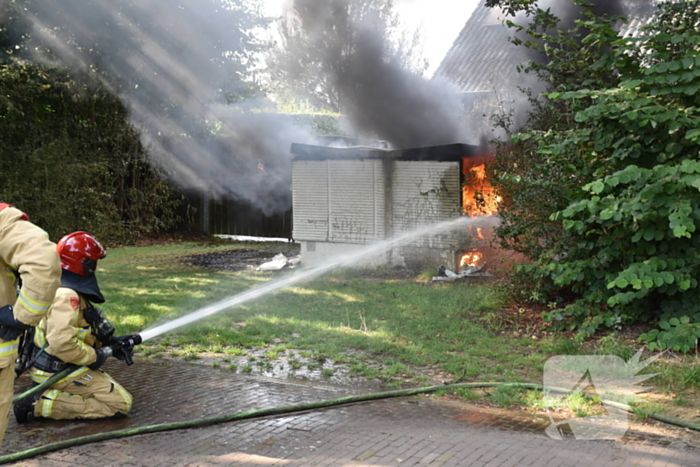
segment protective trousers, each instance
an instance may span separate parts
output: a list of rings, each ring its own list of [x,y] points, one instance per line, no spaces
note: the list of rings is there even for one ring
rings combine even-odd
[[[4,368],[0,369],[0,444],[2,443],[8,424],[10,407],[12,406],[13,390],[15,375],[14,365],[9,365]]]
[[[55,383],[41,395],[34,407],[34,416],[55,419],[90,419],[110,417],[118,413],[126,415],[130,410],[133,402],[132,396],[105,372],[88,370],[76,376],[70,376]]]

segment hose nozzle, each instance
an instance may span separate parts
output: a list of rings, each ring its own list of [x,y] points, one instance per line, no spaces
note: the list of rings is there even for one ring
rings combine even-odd
[[[121,360],[124,360],[128,366],[133,365],[132,353],[134,346],[142,343],[142,338],[138,333],[133,335],[123,336],[117,339],[118,343],[115,352],[120,355],[114,355]]]
[[[142,342],[142,338],[140,334],[135,334],[129,337],[131,338],[129,339],[130,343],[132,346],[141,344]]]

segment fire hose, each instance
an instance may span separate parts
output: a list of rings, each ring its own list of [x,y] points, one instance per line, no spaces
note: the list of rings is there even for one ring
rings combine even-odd
[[[161,424],[101,433],[57,442],[0,457],[0,464],[5,464],[72,447],[108,440],[138,435],[199,427],[229,422],[290,414],[377,400],[418,395],[448,390],[502,387],[509,387],[538,390],[543,390],[543,385],[531,383],[475,382],[431,386],[351,396],[330,400],[257,410],[171,423]],[[700,424],[637,409],[623,403],[605,400],[600,401],[613,407],[677,426],[700,431]],[[48,387],[50,382],[64,376],[60,373],[35,388]],[[567,393],[571,390],[547,387],[547,391]],[[15,398],[20,401],[30,391]],[[63,370],[67,374],[69,370]]]

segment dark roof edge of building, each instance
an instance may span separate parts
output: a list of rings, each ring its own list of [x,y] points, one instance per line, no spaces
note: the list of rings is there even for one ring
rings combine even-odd
[[[294,160],[367,159],[387,159],[421,161],[459,161],[465,157],[474,157],[480,155],[483,151],[477,146],[461,143],[395,150],[382,149],[361,146],[345,147],[334,147],[313,145],[297,143],[292,143],[291,150]]]

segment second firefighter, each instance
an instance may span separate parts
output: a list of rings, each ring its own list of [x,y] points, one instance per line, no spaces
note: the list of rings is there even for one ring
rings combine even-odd
[[[123,360],[129,360],[134,346],[124,345],[125,338],[114,337],[114,328],[99,308],[93,306],[105,301],[99,287],[95,273],[98,261],[106,256],[106,252],[94,236],[86,232],[75,232],[62,238],[57,245],[62,267],[61,286],[49,311],[36,328],[34,339],[35,348],[30,373],[33,383],[41,383],[70,366],[74,370],[42,392],[15,404],[14,411],[18,423],[23,423],[34,416],[55,419],[91,419],[125,415],[131,410],[133,398],[129,392],[100,368],[111,355]]]

